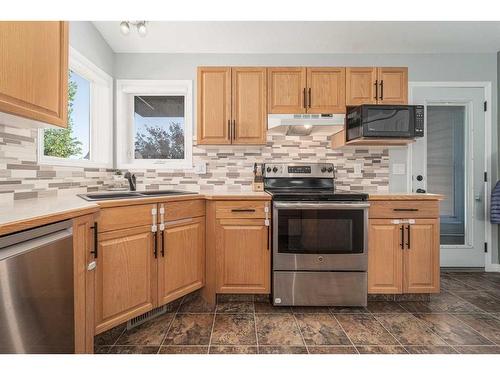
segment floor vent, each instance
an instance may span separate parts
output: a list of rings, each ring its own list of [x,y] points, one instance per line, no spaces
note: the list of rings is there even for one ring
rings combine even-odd
[[[159,316],[167,312],[167,305],[166,305],[159,307],[152,310],[148,312],[136,317],[132,319],[127,322],[127,330],[130,330],[138,326]]]

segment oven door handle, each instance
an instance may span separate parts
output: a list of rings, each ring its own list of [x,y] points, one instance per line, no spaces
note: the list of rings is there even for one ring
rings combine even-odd
[[[360,203],[362,202],[344,203],[346,202],[338,203],[316,202],[307,203],[301,202],[274,202],[273,205],[275,208],[282,209],[365,209],[370,207],[370,204],[366,202]]]

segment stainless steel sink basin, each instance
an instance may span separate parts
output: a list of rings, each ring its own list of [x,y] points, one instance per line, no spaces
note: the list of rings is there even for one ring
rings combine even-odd
[[[124,199],[141,198],[153,196],[165,196],[174,195],[193,194],[197,194],[194,192],[174,190],[150,190],[152,191],[132,192],[110,192],[98,193],[78,194],[78,196],[88,201],[98,201],[107,200]]]

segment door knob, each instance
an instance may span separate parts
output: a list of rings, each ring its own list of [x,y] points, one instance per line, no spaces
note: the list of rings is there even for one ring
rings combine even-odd
[[[481,200],[481,195],[477,194],[479,195],[475,195],[475,201],[480,202]]]

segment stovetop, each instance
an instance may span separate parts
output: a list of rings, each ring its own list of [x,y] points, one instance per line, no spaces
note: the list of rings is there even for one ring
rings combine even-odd
[[[266,189],[266,191],[273,196],[273,200],[290,201],[290,200],[297,201],[366,201],[368,198],[368,194],[336,190],[332,189],[328,190],[320,189],[304,189],[282,188],[276,189]]]

